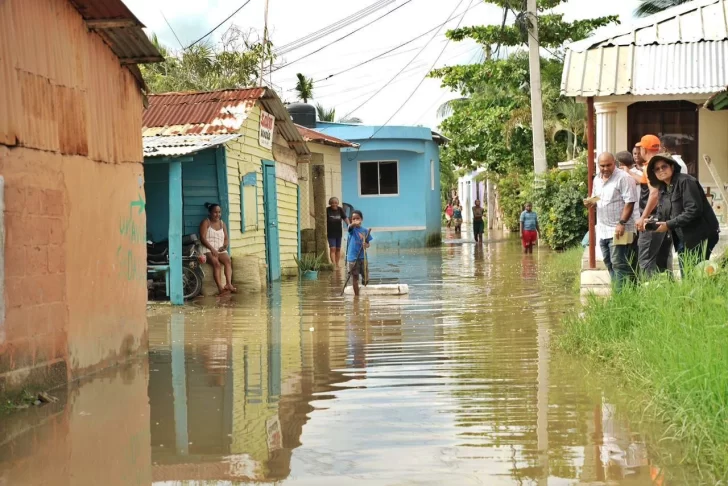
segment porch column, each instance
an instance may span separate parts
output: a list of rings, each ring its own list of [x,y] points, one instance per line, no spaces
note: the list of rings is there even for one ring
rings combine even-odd
[[[595,103],[597,140],[596,143],[597,155],[605,152],[609,152],[615,154],[617,150],[616,141],[617,111],[617,103]],[[622,150],[628,150],[625,146]]]
[[[184,301],[182,267],[182,226],[183,212],[182,189],[182,162],[179,160],[172,160],[169,165],[169,223],[168,232],[169,264],[170,268],[169,273],[169,290],[170,300],[173,305],[183,305]]]

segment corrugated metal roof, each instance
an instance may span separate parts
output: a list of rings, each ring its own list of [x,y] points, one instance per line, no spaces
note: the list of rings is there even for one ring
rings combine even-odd
[[[224,144],[231,140],[238,138],[241,134],[227,134],[223,135],[175,135],[143,136],[143,145],[144,157],[166,157],[187,155]]]
[[[122,64],[134,64],[160,62],[165,60],[143,31],[144,26],[126,6],[122,0],[68,0],[78,10],[90,29],[97,32],[109,45],[116,56],[121,60]]]
[[[562,95],[571,96],[709,94],[723,89],[728,83],[728,0],[696,0],[644,19],[628,29],[590,38],[567,46],[562,81]]]
[[[320,143],[337,147],[357,147],[360,145],[316,131],[300,125],[296,124],[296,127],[306,142],[312,141],[313,142]]]
[[[277,94],[268,88],[247,88],[200,92],[172,93],[149,95],[149,105],[143,115],[143,136],[166,135],[212,134],[238,133],[255,103],[260,102],[264,109],[275,117],[277,129],[289,145],[299,155],[307,155],[311,153]]]

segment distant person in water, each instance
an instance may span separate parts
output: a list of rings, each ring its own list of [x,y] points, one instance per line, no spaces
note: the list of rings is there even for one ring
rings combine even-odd
[[[453,202],[448,202],[447,206],[445,210],[445,214],[446,224],[447,228],[450,228],[452,224],[453,214],[454,211],[453,206]]]
[[[453,204],[453,223],[455,232],[458,236],[461,232],[461,229],[463,220],[462,215],[462,208],[457,198]]]
[[[484,223],[484,213],[485,209],[481,205],[480,200],[476,200],[472,209],[473,219],[473,228],[475,241],[478,243],[483,243]]]
[[[228,292],[236,292],[237,289],[232,285],[232,266],[230,256],[228,253],[229,239],[227,229],[221,218],[221,208],[219,204],[205,203],[208,210],[208,217],[201,222],[199,230],[200,234],[200,239],[204,247],[204,252],[208,262],[213,266],[213,276],[219,292],[221,294]],[[221,271],[224,266],[225,270],[226,284],[222,286]]]
[[[373,239],[366,228],[362,227],[363,220],[363,216],[362,212],[355,209],[352,213],[351,223],[348,230],[349,236],[347,248],[347,259],[348,270],[352,278],[354,293],[357,297],[359,294],[359,276],[365,277],[364,258],[365,249],[369,248],[371,240]]]
[[[330,259],[335,268],[339,268],[339,263],[341,255],[341,250],[343,233],[342,222],[349,225],[349,221],[344,210],[340,205],[338,198],[332,197],[329,201],[329,206],[326,210],[327,220],[327,236],[330,252]]]
[[[529,201],[525,206],[525,210],[520,214],[520,234],[524,250],[524,254],[529,254],[533,253],[533,247],[536,243],[538,238],[539,229],[538,218],[537,214],[532,209],[532,205]]]

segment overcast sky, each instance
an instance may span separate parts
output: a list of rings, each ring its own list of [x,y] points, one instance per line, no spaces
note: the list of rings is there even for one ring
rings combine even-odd
[[[439,122],[435,112],[440,104],[456,95],[440,87],[437,79],[425,79],[419,89],[414,90],[432,67],[475,62],[480,52],[478,46],[468,41],[447,43],[444,34],[447,28],[454,28],[462,17],[451,20],[428,45],[435,31],[383,58],[315,85],[314,101],[337,109],[337,118],[351,113],[369,124],[383,124],[391,117],[390,125],[423,125],[435,128]],[[320,52],[273,73],[272,80],[283,101],[294,101],[295,75],[299,72],[315,79],[320,79],[366,60],[428,31],[449,18],[452,14],[467,10],[460,25],[500,24],[502,12],[498,8],[477,0],[430,0],[393,0],[386,7],[359,21],[320,40],[283,55],[277,62],[291,62],[330,43],[398,6],[404,5],[393,13],[341,41],[332,44]],[[186,46],[206,33],[241,6],[247,0],[123,0],[150,31],[156,33],[164,44],[172,48],[181,46],[164,20],[165,16],[181,41]],[[372,0],[269,0],[269,25],[273,46],[282,46],[332,24],[376,2]],[[606,15],[619,15],[623,23],[630,23],[638,0],[571,0],[561,8],[569,20]],[[254,28],[262,33],[265,0],[250,0],[249,4],[216,31],[209,39],[216,41],[232,22],[243,29]],[[412,62],[395,81],[388,85],[388,81],[410,61]],[[383,90],[359,108],[376,91],[386,85]],[[411,95],[410,101],[399,111],[400,105]]]

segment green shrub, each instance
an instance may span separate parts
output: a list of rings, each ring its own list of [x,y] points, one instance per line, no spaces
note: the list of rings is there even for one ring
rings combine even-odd
[[[554,169],[536,183],[531,173],[512,172],[499,177],[497,183],[499,202],[505,226],[512,231],[519,231],[519,217],[526,202],[532,202],[539,217],[542,238],[552,249],[561,250],[569,248],[579,243],[588,229],[588,214],[582,200],[587,196],[587,172],[585,163],[577,165],[574,171],[561,171]]]
[[[297,264],[299,269],[299,273],[303,274],[307,271],[319,271],[322,265],[324,258],[325,253],[323,252],[317,256],[312,253],[303,254],[299,260],[294,254],[294,259]]]

